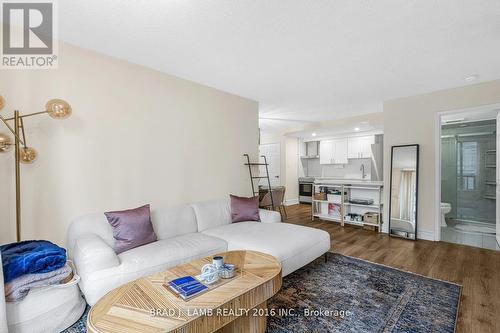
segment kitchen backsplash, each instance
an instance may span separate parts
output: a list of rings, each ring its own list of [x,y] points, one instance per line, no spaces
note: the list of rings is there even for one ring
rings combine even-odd
[[[364,164],[365,168],[366,179],[371,179],[371,167],[372,165],[370,157],[366,159],[349,159],[349,163],[344,165],[322,165],[319,163],[319,159],[303,159],[301,160],[303,175],[305,176],[328,177],[351,179],[361,179],[362,177],[361,165]]]

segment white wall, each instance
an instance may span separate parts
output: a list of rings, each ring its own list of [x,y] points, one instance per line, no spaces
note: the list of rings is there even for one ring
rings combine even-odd
[[[397,99],[384,102],[384,170],[385,188],[389,189],[390,165],[390,150],[392,145],[413,144],[420,144],[419,194],[418,221],[419,238],[435,238],[435,222],[436,216],[439,212],[439,206],[440,198],[435,197],[435,184],[440,181],[435,178],[436,152],[435,131],[438,112],[456,110],[484,105],[493,104],[500,102],[500,80],[499,80],[415,96]],[[389,192],[385,191],[386,202],[388,202]],[[388,205],[386,205],[386,217],[387,215]]]
[[[18,108],[24,112],[40,111],[49,98],[64,98],[72,104],[74,115],[65,121],[57,121],[45,115],[26,119],[30,144],[39,151],[39,157],[34,165],[22,165],[23,239],[46,239],[65,244],[67,226],[73,218],[86,213],[135,207],[147,203],[155,207],[228,196],[229,193],[252,195],[242,153],[249,153],[253,159],[258,157],[258,103],[253,101],[119,60],[64,44],[60,48],[59,70],[19,71],[0,71],[0,92],[8,102],[8,109]],[[0,243],[15,241],[14,194],[12,155],[1,154],[0,159]],[[0,132],[6,131],[0,125]]]

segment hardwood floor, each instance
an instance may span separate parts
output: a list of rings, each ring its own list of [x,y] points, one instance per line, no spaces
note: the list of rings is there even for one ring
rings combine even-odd
[[[395,238],[372,231],[364,230],[358,227],[350,226],[341,227],[338,223],[319,220],[311,221],[310,205],[296,205],[287,207],[288,218],[285,222],[323,229],[332,235],[332,251],[434,278],[452,282],[463,285],[457,325],[457,332],[500,332],[500,252],[461,245],[442,242],[435,242],[422,240],[412,241]]]

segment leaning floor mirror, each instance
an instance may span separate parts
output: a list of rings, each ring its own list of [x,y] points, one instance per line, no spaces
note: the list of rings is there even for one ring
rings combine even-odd
[[[417,228],[418,187],[419,145],[414,144],[412,145],[392,146],[391,155],[390,197],[389,208],[389,234],[393,236],[416,240]]]

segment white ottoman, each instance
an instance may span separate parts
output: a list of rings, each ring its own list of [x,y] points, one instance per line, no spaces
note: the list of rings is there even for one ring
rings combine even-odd
[[[8,333],[14,333],[20,332],[27,333],[39,333],[59,332],[67,328],[77,321],[82,315],[85,309],[86,305],[78,287],[79,276],[75,274],[72,280],[64,284],[32,289],[29,293],[21,302],[6,302],[6,311],[8,327]]]

